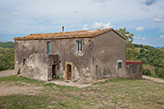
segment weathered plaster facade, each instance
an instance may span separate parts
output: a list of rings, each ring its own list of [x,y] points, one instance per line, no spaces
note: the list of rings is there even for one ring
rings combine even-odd
[[[53,35],[49,34],[43,38],[43,36],[38,36],[41,34],[36,35],[19,38],[15,39],[15,69],[19,69],[19,73],[23,76],[34,79],[49,81],[49,80],[62,78],[64,78],[60,80],[69,80],[73,82],[82,83],[86,83],[91,82],[98,79],[105,78],[115,78],[119,77],[122,78],[126,78],[127,76],[125,65],[126,59],[126,42],[124,38],[112,29],[105,29],[107,30],[88,31],[80,31],[74,35],[68,35],[74,33],[55,33],[58,35],[53,34]],[[77,50],[77,43],[78,41],[82,42],[81,47],[82,50]],[[47,43],[50,43],[50,54],[48,54],[48,47]]]

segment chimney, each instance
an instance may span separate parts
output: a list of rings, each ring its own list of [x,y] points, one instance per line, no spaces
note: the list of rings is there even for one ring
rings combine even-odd
[[[64,26],[62,26],[62,32],[64,32]]]

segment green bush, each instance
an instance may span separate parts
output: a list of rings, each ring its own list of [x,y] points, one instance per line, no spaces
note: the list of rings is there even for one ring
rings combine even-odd
[[[14,54],[12,53],[13,51],[13,49],[5,48],[0,47],[0,71],[9,69],[13,69],[14,67]]]

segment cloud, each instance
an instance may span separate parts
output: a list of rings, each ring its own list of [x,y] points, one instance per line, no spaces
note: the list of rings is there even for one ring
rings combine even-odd
[[[88,30],[87,24],[86,23],[83,27],[83,30]]]
[[[159,37],[164,38],[164,36],[160,35],[162,36]]]
[[[140,39],[140,37],[137,37],[137,39]]]
[[[72,11],[76,14],[80,13],[77,11],[76,11]]]
[[[111,26],[111,23],[104,24],[100,22],[101,23],[95,22],[93,26],[91,27],[94,28],[112,28],[114,26]]]
[[[141,39],[145,40],[147,38],[144,37]]]
[[[155,18],[154,21],[157,22],[161,22],[163,20],[160,18]]]
[[[141,32],[144,30],[144,27],[140,27],[136,28],[136,31]]]
[[[13,12],[14,17],[15,16],[19,16],[20,14],[16,12]]]
[[[103,2],[107,2],[111,0],[92,0],[92,2],[98,2],[102,3]]]
[[[141,9],[145,11],[149,11],[148,6],[141,6]]]
[[[160,0],[143,0],[143,3],[148,6],[152,5],[156,2]]]

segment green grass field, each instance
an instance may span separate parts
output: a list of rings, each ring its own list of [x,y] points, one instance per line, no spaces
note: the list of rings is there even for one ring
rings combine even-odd
[[[0,108],[11,109],[20,109],[27,108],[31,109],[42,108],[67,109],[110,109],[123,108],[128,109],[135,108],[160,109],[164,109],[164,84],[142,79],[138,80],[126,79],[116,79],[106,80],[105,82],[101,82],[95,83],[91,86],[86,87],[84,88],[80,88],[68,86],[62,86],[51,83],[46,84],[46,82],[39,81],[35,80],[31,80],[23,77],[11,76],[7,77],[1,77],[0,80],[0,93],[6,93],[6,95],[1,95],[0,98]],[[18,91],[17,92],[21,91],[21,93],[16,93],[14,91]],[[6,91],[2,92],[4,91],[1,89],[6,89]],[[7,92],[10,88],[11,90],[12,91]],[[11,93],[9,93],[13,91],[14,92],[15,94]]]

